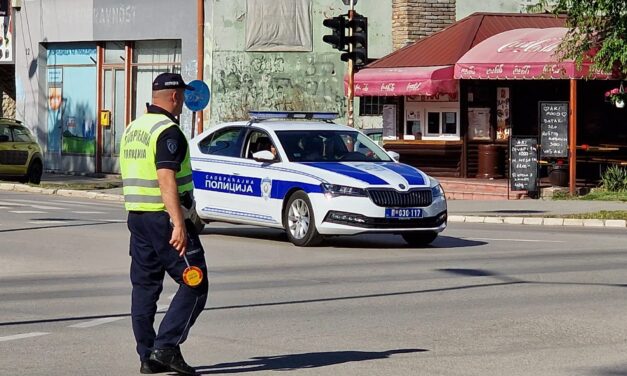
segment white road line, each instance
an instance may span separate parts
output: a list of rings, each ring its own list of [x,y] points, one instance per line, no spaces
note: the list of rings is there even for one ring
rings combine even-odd
[[[71,211],[71,213],[80,214],[106,214],[105,212],[97,211]]]
[[[51,333],[41,332],[32,332],[30,333],[18,334],[16,335],[0,337],[0,342],[2,342],[16,340],[28,338],[41,336],[46,335]]]
[[[68,326],[68,327],[77,328],[88,328],[100,325],[125,319],[125,317],[112,317],[110,318],[105,318],[97,319],[81,323]]]
[[[53,224],[62,224],[69,223],[69,221],[59,220],[43,220],[39,221],[30,221],[27,223],[32,224],[38,225]]]
[[[40,211],[22,210],[16,210],[14,211],[9,211],[10,213],[21,214],[43,214],[48,213],[44,211]]]
[[[22,207],[25,206],[25,205],[12,202],[2,201],[0,201],[0,205],[11,206],[16,207],[14,206],[18,206]]]
[[[60,210],[65,209],[61,207],[42,205],[40,205],[40,201],[24,200],[16,199],[14,199],[10,201],[25,203],[26,205],[36,209],[51,210]]]
[[[110,208],[118,208],[124,204],[122,203],[104,203],[92,202],[80,201],[58,200],[53,201],[56,203],[63,203],[76,206],[100,206]]]
[[[510,239],[488,238],[464,238],[462,239],[471,240],[481,240],[496,241],[517,242],[528,242],[547,243],[565,243],[566,241],[543,240],[529,239]]]

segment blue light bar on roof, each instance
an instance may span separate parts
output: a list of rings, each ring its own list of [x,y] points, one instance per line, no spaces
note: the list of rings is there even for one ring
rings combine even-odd
[[[336,119],[339,117],[338,113],[332,112],[303,112],[281,111],[249,111],[249,115],[252,119],[256,120],[275,119],[301,119],[332,120]]]

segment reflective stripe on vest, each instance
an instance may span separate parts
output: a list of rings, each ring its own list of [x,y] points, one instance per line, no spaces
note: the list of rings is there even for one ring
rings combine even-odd
[[[155,158],[157,141],[161,133],[172,126],[176,126],[167,116],[160,114],[145,114],[133,122],[127,127],[122,136],[120,152],[120,167],[122,175],[125,204],[125,208],[130,211],[162,211],[166,209],[162,200],[157,175]],[[180,170],[176,175],[176,181],[179,194],[193,190],[193,183],[190,156],[188,146],[186,155]]]

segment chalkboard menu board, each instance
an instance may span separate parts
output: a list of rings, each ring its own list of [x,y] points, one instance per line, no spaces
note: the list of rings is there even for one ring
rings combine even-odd
[[[524,190],[532,192],[537,191],[538,162],[537,151],[537,137],[523,137],[517,136],[510,138],[510,154],[511,158],[510,177],[511,190],[514,191]]]
[[[541,158],[549,158],[568,157],[568,129],[569,107],[568,102],[539,102],[539,115],[541,154]]]

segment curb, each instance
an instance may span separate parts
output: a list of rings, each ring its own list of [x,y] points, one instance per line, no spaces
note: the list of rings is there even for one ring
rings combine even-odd
[[[589,219],[550,218],[544,217],[500,217],[478,216],[448,215],[448,222],[465,223],[502,224],[535,225],[562,227],[572,227],[576,226],[585,227],[591,227],[620,228],[624,229],[627,228],[627,220],[611,220]]]
[[[0,190],[9,191],[24,192],[44,194],[52,195],[54,194],[67,197],[79,197],[84,198],[105,200],[108,201],[123,202],[124,200],[122,195],[102,193],[98,192],[90,191],[45,188],[33,187],[28,185],[16,183],[0,183]]]

